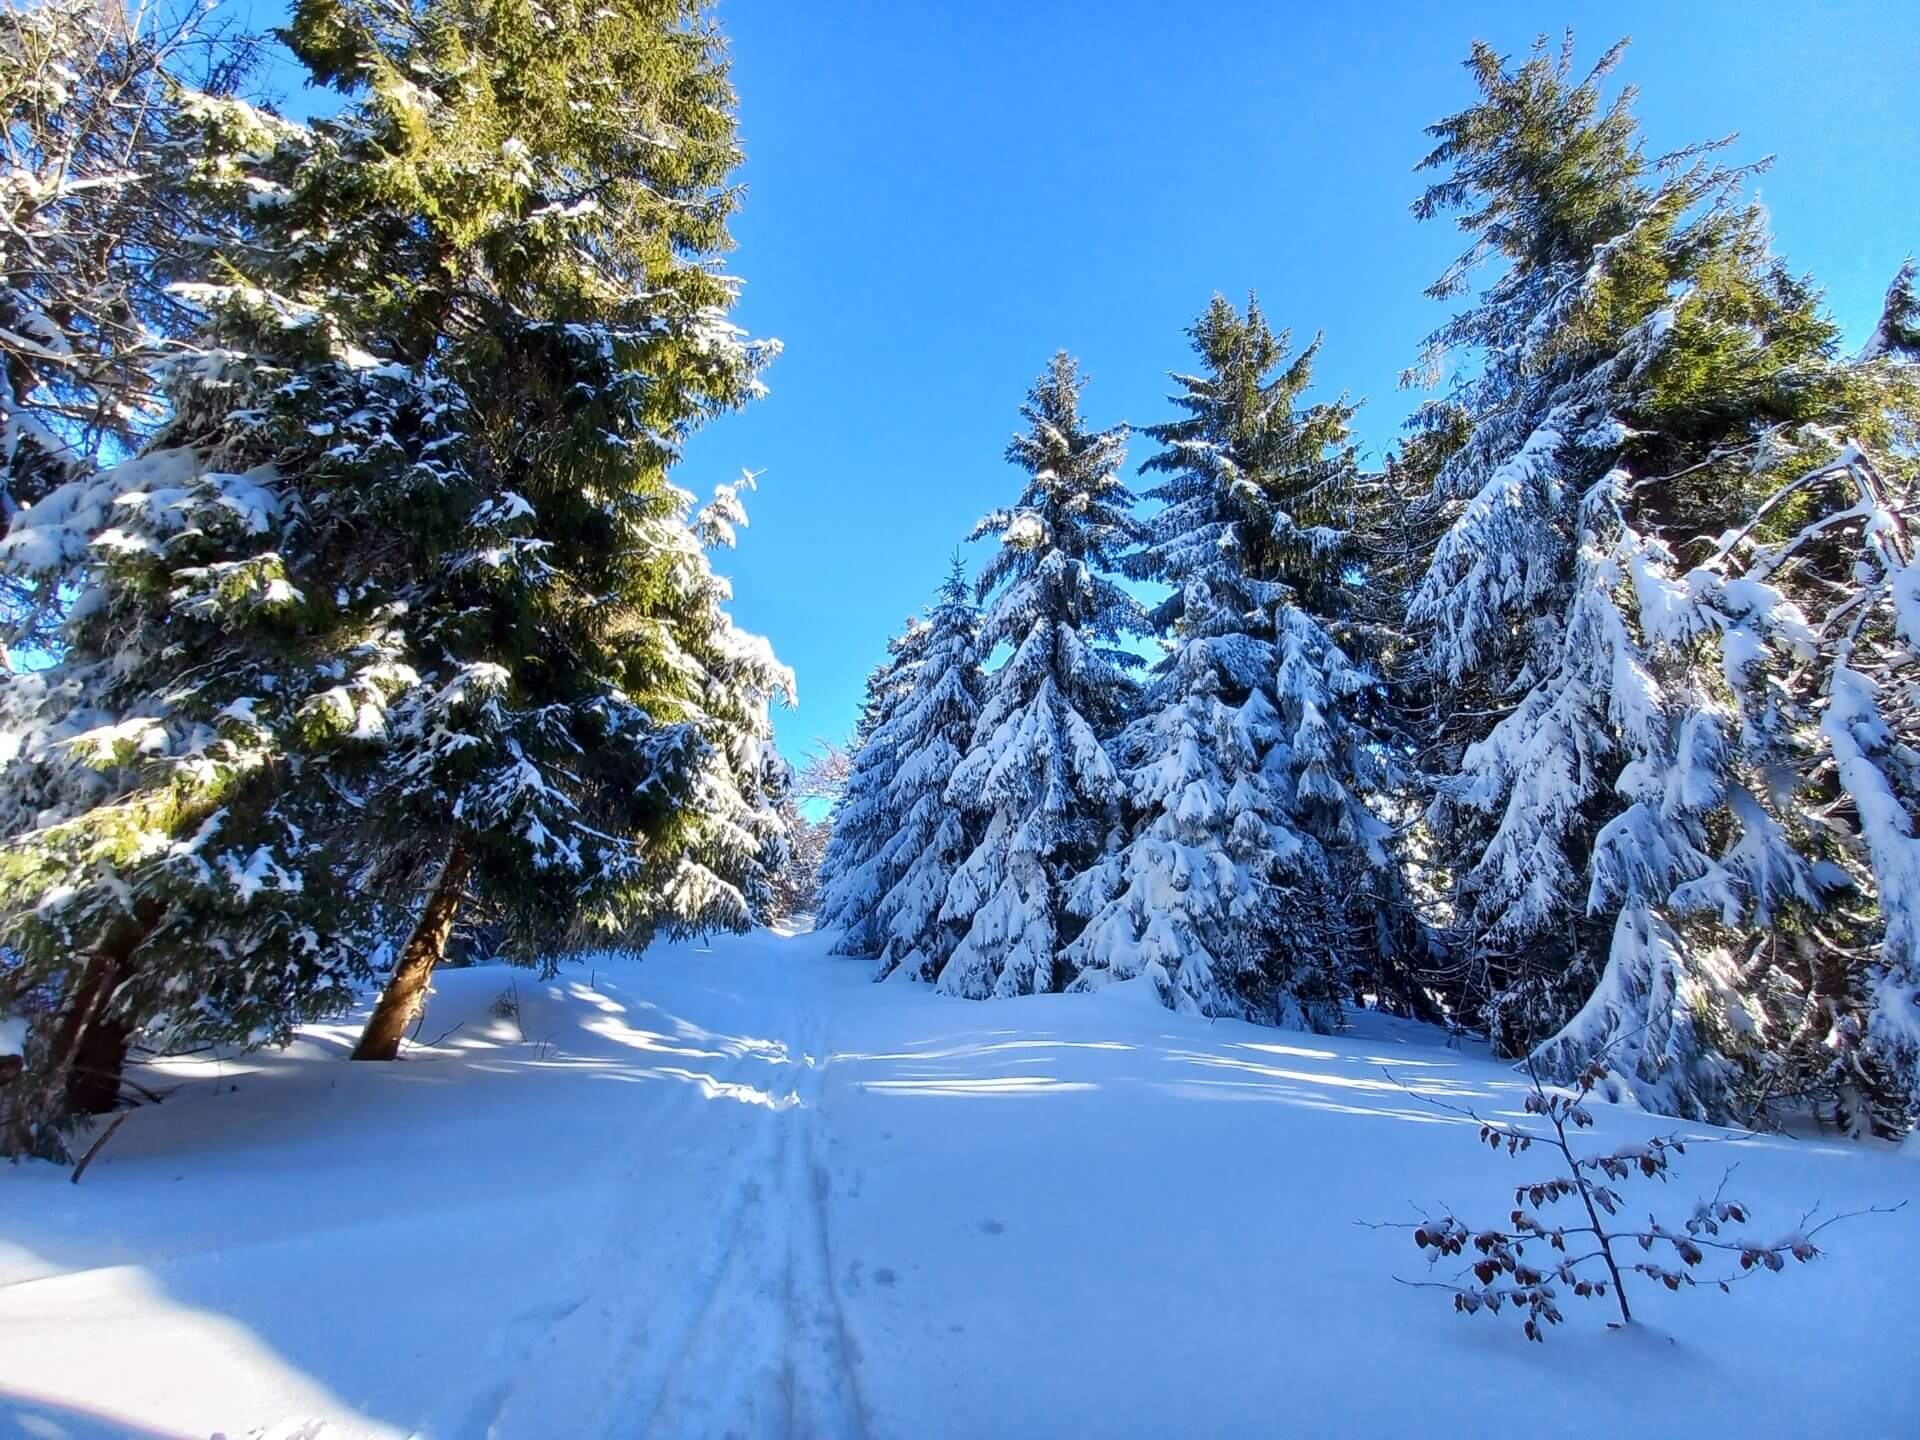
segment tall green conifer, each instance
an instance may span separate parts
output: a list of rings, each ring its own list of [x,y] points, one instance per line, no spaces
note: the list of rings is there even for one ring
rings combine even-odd
[[[114,954],[115,979],[91,1014],[153,1031],[188,1017],[220,1039],[279,1033],[305,1010],[334,1003],[367,963],[368,898],[426,895],[358,1054],[392,1056],[465,896],[482,894],[512,956],[545,958],[592,937],[639,944],[657,930],[745,926],[764,913],[782,846],[765,708],[791,681],[763,643],[734,630],[704,551],[744,520],[735,485],[701,510],[666,478],[684,437],[705,418],[753,397],[769,347],[748,342],[727,319],[735,287],[719,269],[738,158],[723,48],[697,3],[493,4],[450,0],[409,9],[344,0],[300,0],[285,38],[314,77],[351,97],[337,118],[246,148],[256,225],[198,294],[217,316],[201,360],[179,371],[175,418],[159,447],[105,486],[21,520],[83,529],[102,561],[99,591],[36,715],[43,732],[86,727],[109,766],[107,786],[51,832],[16,837],[6,872],[8,933],[43,965],[26,977],[56,1034],[85,997],[87,973],[61,957]],[[244,1016],[206,1001],[209,969],[250,998],[265,973],[284,977],[284,993]],[[208,899],[192,906],[168,891],[186,871]],[[127,633],[154,638],[116,658]]]

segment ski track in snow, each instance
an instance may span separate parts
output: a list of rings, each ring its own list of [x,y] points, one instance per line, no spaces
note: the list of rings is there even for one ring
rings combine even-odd
[[[825,1016],[799,996],[789,975],[796,1038],[770,1067],[763,1047],[747,1050],[710,1073],[716,1087],[764,1091],[772,1103],[740,1106],[744,1129],[711,1166],[708,1192],[721,1198],[696,1270],[688,1280],[662,1284],[649,1238],[622,1212],[571,1264],[599,1276],[581,1298],[533,1305],[515,1316],[480,1371],[508,1376],[452,1417],[443,1433],[513,1440],[551,1435],[554,1415],[567,1414],[569,1436],[724,1437],[728,1440],[764,1440],[792,1436],[861,1440],[868,1434],[853,1365],[853,1351],[833,1274],[827,1223],[833,1183],[823,1154],[829,1050]],[[547,1350],[567,1353],[575,1363],[563,1372],[537,1363]],[[580,1374],[602,1377],[599,1395],[581,1394]],[[538,1381],[549,1374],[566,1383],[549,1387]]]
[[[635,1392],[647,1412],[646,1437],[713,1435],[740,1440],[786,1436],[864,1437],[865,1431],[844,1315],[833,1281],[826,1227],[831,1178],[818,1157],[828,1056],[825,1025],[812,1008],[797,1017],[802,1041],[790,1048],[786,1067],[795,1103],[759,1118],[754,1157],[732,1176],[742,1199],[726,1224],[691,1311],[670,1348],[673,1358],[656,1385],[643,1380]]]

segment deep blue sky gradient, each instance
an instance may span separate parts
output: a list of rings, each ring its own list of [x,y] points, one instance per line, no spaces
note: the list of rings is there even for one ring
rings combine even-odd
[[[691,446],[680,483],[703,494],[744,466],[765,471],[737,552],[724,558],[742,625],[767,634],[799,677],[801,706],[777,717],[787,753],[850,730],[864,677],[908,614],[927,601],[975,518],[1014,496],[1019,478],[1000,458],[1025,387],[1055,348],[1071,348],[1090,370],[1089,415],[1097,424],[1165,419],[1166,371],[1188,363],[1184,330],[1216,289],[1238,299],[1254,288],[1273,323],[1327,336],[1318,373],[1325,389],[1365,398],[1358,424],[1369,457],[1379,458],[1418,399],[1396,382],[1444,311],[1421,292],[1463,244],[1451,225],[1411,219],[1426,125],[1471,99],[1461,61],[1475,36],[1520,53],[1537,32],[1573,25],[1585,63],[1624,33],[1635,38],[1617,78],[1640,86],[1638,110],[1655,151],[1739,130],[1734,159],[1777,158],[1752,189],[1770,210],[1781,253],[1820,281],[1852,344],[1865,337],[1899,260],[1920,247],[1919,4],[1707,1],[1653,3],[1295,5],[1244,0],[1189,6],[1142,0],[723,0],[747,158],[734,268],[747,279],[740,322],[785,344],[763,403],[713,426]]]

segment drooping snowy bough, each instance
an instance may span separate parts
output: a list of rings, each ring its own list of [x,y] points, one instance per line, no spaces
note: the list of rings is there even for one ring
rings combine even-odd
[[[1428,415],[1435,425],[1469,420],[1427,499],[1439,540],[1409,607],[1444,735],[1431,820],[1443,847],[1464,855],[1455,877],[1454,982],[1508,1054],[1533,1051],[1544,1072],[1566,1079],[1603,1060],[1612,1092],[1669,1113],[1751,1123],[1777,1103],[1830,1100],[1845,1123],[1894,1128],[1912,1102],[1911,999],[1905,866],[1916,793],[1892,734],[1907,712],[1898,606],[1910,560],[1911,461],[1886,447],[1913,432],[1915,374],[1891,345],[1849,362],[1807,288],[1770,255],[1762,214],[1734,202],[1738,173],[1714,164],[1707,146],[1650,165],[1623,97],[1603,109],[1598,90],[1619,49],[1575,85],[1566,52],[1512,69],[1482,46],[1472,60],[1483,101],[1437,126],[1430,166],[1450,171],[1420,202],[1423,215],[1458,208],[1476,243],[1434,291],[1452,294],[1482,258],[1502,257],[1505,273],[1432,340],[1435,355],[1470,348],[1481,360]]]

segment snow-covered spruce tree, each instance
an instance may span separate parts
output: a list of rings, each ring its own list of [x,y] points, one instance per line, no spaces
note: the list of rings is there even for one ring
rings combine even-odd
[[[1671,886],[1669,929],[1649,928],[1650,944],[1684,945],[1700,930],[1685,917],[1704,908],[1730,925],[1743,889],[1771,879],[1783,890],[1792,859],[1804,859],[1825,903],[1787,911],[1775,926],[1744,938],[1739,978],[1744,1015],[1757,1015],[1758,1076],[1741,1100],[1763,1118],[1771,1105],[1822,1101],[1844,1130],[1898,1135],[1920,1108],[1920,942],[1914,899],[1920,874],[1920,788],[1915,639],[1920,637],[1920,573],[1913,536],[1920,521],[1920,368],[1912,351],[1888,351],[1862,363],[1848,380],[1881,398],[1881,447],[1813,438],[1808,469],[1778,473],[1767,453],[1778,437],[1761,437],[1748,459],[1776,485],[1685,579],[1687,601],[1673,606],[1684,622],[1719,638],[1728,683],[1741,703],[1741,734],[1769,739],[1767,778],[1808,828],[1788,835],[1797,852],[1769,875],[1765,850],[1744,836],[1728,858],[1696,853],[1650,831],[1633,810],[1600,833],[1595,884]],[[1630,969],[1611,963],[1595,996],[1555,1043],[1555,1056],[1574,1053],[1637,1006]]]
[[[129,7],[110,0],[55,0],[0,9],[0,304],[0,526],[25,504],[129,451],[165,414],[155,360],[167,342],[192,330],[196,310],[168,287],[204,260],[210,237],[230,233],[246,210],[194,179],[217,156],[207,146],[205,92],[222,93],[253,55],[249,42],[214,25],[204,7],[189,4]],[[49,565],[0,575],[0,644],[57,645],[61,585]]]
[[[1436,768],[1445,770],[1451,734],[1435,718],[1452,716],[1457,709],[1451,685],[1424,664],[1417,630],[1407,624],[1408,603],[1446,526],[1432,502],[1436,476],[1464,441],[1469,425],[1457,407],[1423,415],[1421,425],[1392,448],[1379,468],[1356,475],[1351,536],[1353,573],[1360,582],[1350,594],[1358,625],[1376,641],[1370,656],[1385,683],[1383,727],[1395,738],[1391,754],[1404,782],[1375,802],[1394,824],[1401,890],[1408,912],[1397,986],[1385,988],[1405,1011],[1456,1029],[1477,1021],[1459,1002],[1459,966],[1452,963],[1447,940],[1455,931],[1454,856],[1441,844],[1425,814],[1432,796],[1418,778]]]
[[[924,626],[911,686],[884,724],[894,770],[888,797],[899,826],[882,851],[898,878],[874,907],[873,924],[883,937],[878,979],[935,980],[958,936],[939,919],[953,872],[974,847],[963,809],[947,800],[948,785],[969,744],[980,714],[981,673],[977,637],[980,619],[958,556]]]
[[[773,877],[774,894],[771,915],[774,920],[787,920],[815,914],[818,902],[818,874],[832,826],[825,820],[810,821],[790,793],[778,803],[778,814],[785,831],[788,850],[787,859]]]
[[[1719,539],[1759,520],[1758,544],[1806,517],[1766,501],[1783,480],[1831,456],[1836,435],[1886,438],[1891,422],[1885,377],[1836,360],[1836,337],[1809,288],[1772,257],[1761,213],[1735,202],[1739,173],[1715,164],[1711,145],[1648,161],[1624,92],[1609,105],[1600,93],[1620,46],[1576,84],[1568,45],[1555,57],[1540,47],[1517,69],[1481,45],[1469,61],[1482,99],[1439,124],[1425,167],[1445,172],[1414,206],[1423,218],[1455,210],[1474,243],[1431,293],[1455,295],[1482,260],[1500,259],[1502,275],[1430,340],[1430,361],[1464,349],[1478,358],[1425,418],[1465,436],[1440,467],[1428,506],[1442,533],[1412,601],[1442,761],[1431,818],[1442,849],[1457,855],[1454,939],[1463,1003],[1482,1012],[1502,1053],[1535,1052],[1544,1073],[1567,1079],[1604,1054],[1612,1091],[1673,1114],[1747,1121],[1784,1074],[1816,1068],[1788,1046],[1819,1047],[1831,1031],[1804,1023],[1837,998],[1823,972],[1858,970],[1819,922],[1844,888],[1836,835],[1805,804],[1822,762],[1808,747],[1810,713],[1789,702],[1778,678],[1815,658],[1824,637],[1803,627],[1779,585],[1743,577]]]
[[[0,683],[0,823],[0,937],[13,961],[0,969],[0,1011],[28,1022],[23,1069],[0,1094],[0,1149],[59,1157],[67,1122],[116,1103],[128,1048],[136,1035],[155,1046],[282,1039],[294,1021],[344,1004],[378,943],[343,850],[324,841],[352,796],[359,743],[351,724],[307,740],[313,707],[355,694],[372,707],[404,681],[392,635],[377,619],[343,623],[291,577],[300,513],[276,463],[280,450],[266,411],[285,378],[247,327],[216,322],[170,374],[171,418],[138,455],[98,472],[83,469],[15,516],[0,558],[30,585],[70,592],[52,666],[7,674]],[[236,102],[198,101],[210,138],[201,183],[244,191],[237,156],[288,170],[302,161],[308,136]],[[277,330],[297,349],[324,350],[318,329]]]
[[[343,415],[325,456],[395,543],[377,582],[404,609],[409,657],[421,679],[396,708],[368,807],[381,867],[425,878],[429,893],[355,1055],[391,1059],[414,1015],[458,904],[471,887],[502,917],[508,955],[548,958],[590,936],[641,945],[655,932],[744,927],[765,914],[784,847],[774,806],[785,770],[771,750],[766,704],[792,684],[764,643],[735,631],[704,551],[745,519],[731,485],[702,513],[666,478],[684,437],[704,418],[753,397],[769,347],[747,343],[726,317],[736,286],[711,263],[726,246],[738,150],[722,39],[697,2],[514,7],[446,0],[413,17],[345,0],[301,0],[289,41],[319,80],[368,93],[331,133],[343,161],[286,202],[290,220],[345,197],[355,212],[306,229],[308,263],[354,307],[362,348],[418,384],[444,376],[458,391],[460,439],[423,457],[438,473],[389,466],[389,436]]]
[[[1126,848],[1101,860],[1077,880],[1072,905],[1089,923],[1065,953],[1081,990],[1147,974],[1166,1003],[1178,1009],[1328,1027],[1355,980],[1378,976],[1402,927],[1387,825],[1369,808],[1368,797],[1391,778],[1385,748],[1367,728],[1380,685],[1329,632],[1346,617],[1346,534],[1339,524],[1354,481],[1346,402],[1297,405],[1311,378],[1317,342],[1290,358],[1287,334],[1275,335],[1252,299],[1244,315],[1219,296],[1189,332],[1203,373],[1176,377],[1183,418],[1147,430],[1164,447],[1142,467],[1168,477],[1145,495],[1161,506],[1146,523],[1146,544],[1125,559],[1129,573],[1173,587],[1153,618],[1171,644],[1136,718],[1112,744],[1134,818]]]
[[[368,900],[427,897],[361,1049],[392,1055],[464,896],[480,893],[511,957],[545,956],[593,931],[632,945],[655,931],[747,925],[770,901],[783,770],[767,744],[767,699],[790,682],[763,644],[734,630],[704,552],[742,520],[735,486],[701,512],[665,478],[683,436],[705,416],[752,396],[765,354],[724,319],[733,288],[709,261],[725,243],[735,136],[720,41],[695,8],[619,4],[541,12],[448,4],[416,16],[315,0],[298,6],[289,38],[316,78],[351,92],[346,110],[305,136],[257,122],[245,182],[260,196],[247,244],[226,250],[224,282],[199,291],[216,315],[199,360],[181,370],[173,424],[102,486],[54,492],[13,526],[30,549],[48,528],[77,532],[103,583],[79,605],[62,669],[10,685],[9,709],[33,722],[14,744],[15,764],[49,769],[71,733],[108,766],[105,784],[12,839],[3,876],[8,939],[34,962],[8,970],[0,1009],[29,1012],[26,1125],[47,1134],[47,1097],[87,1034],[135,1031],[244,1042],[275,1037],[303,1014],[337,1005],[377,953],[364,932]]]
[[[888,641],[888,658],[869,674],[843,783],[831,812],[831,830],[820,869],[818,926],[839,930],[833,953],[856,955],[878,955],[885,940],[875,924],[875,907],[897,877],[882,853],[899,828],[900,815],[890,793],[895,770],[893,748],[885,725],[910,688],[924,630],[923,621],[911,617],[902,633]]]
[[[1909,257],[1901,267],[1887,292],[1880,321],[1857,358],[1862,362],[1881,360],[1920,360],[1920,267]]]
[[[1029,427],[1010,442],[1006,457],[1030,476],[1016,506],[989,514],[975,528],[974,536],[998,535],[1002,546],[981,571],[977,593],[994,598],[983,615],[978,642],[982,655],[1006,644],[1013,653],[988,676],[970,747],[949,781],[945,799],[967,812],[980,839],[950,880],[938,921],[962,936],[937,979],[941,992],[972,998],[1055,990],[1067,979],[1058,955],[1075,920],[1067,906],[1068,884],[1116,838],[1122,785],[1103,743],[1130,715],[1139,689],[1120,641],[1147,628],[1141,607],[1113,577],[1121,553],[1145,537],[1123,478],[1125,427],[1089,431],[1079,414],[1083,379],[1075,361],[1061,351],[1033,387],[1021,411]]]
[[[833,828],[830,808],[844,792],[851,757],[847,748],[820,738],[795,770],[778,807],[787,835],[789,856],[775,878],[775,918],[818,917],[820,875]],[[805,809],[810,805],[827,812],[817,819],[809,819]]]
[[[1840,835],[1839,856],[1859,894],[1874,902],[1865,914],[1791,938],[1814,980],[1787,1058],[1828,1085],[1850,1127],[1894,1134],[1913,1123],[1920,1108],[1920,762],[1920,463],[1915,460],[1920,415],[1920,334],[1871,357],[1872,361],[1905,360],[1903,382],[1909,399],[1899,458],[1879,465],[1853,445],[1809,481],[1791,482],[1773,497],[1783,507],[1813,485],[1828,490],[1827,508],[1788,539],[1746,553],[1744,578],[1763,584],[1783,571],[1802,570],[1800,589],[1824,600],[1813,628],[1834,641],[1811,677],[1801,672],[1802,693],[1812,689],[1821,722],[1816,787],[1822,803],[1819,813]],[[1794,562],[1814,547],[1826,548],[1825,565]]]

